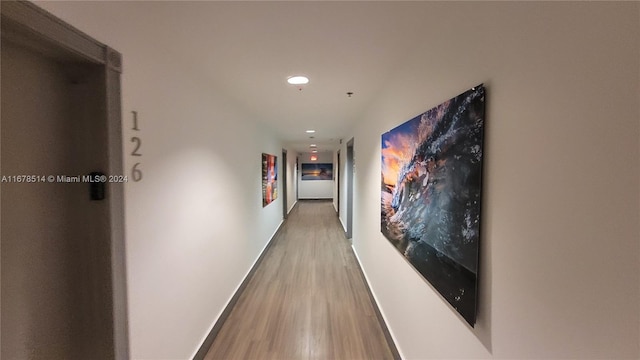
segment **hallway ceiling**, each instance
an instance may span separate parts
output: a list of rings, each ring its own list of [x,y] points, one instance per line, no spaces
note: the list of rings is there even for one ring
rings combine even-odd
[[[298,151],[307,151],[310,143],[317,143],[320,151],[337,148],[339,139],[348,135],[353,120],[360,119],[397,68],[402,66],[411,47],[425,31],[416,31],[423,26],[427,3],[415,2],[230,2],[90,2],[58,4],[54,7],[71,11],[95,12],[98,17],[120,16],[126,21],[136,21],[146,31],[153,29],[159,40],[157,45],[183,59],[183,66],[189,66],[220,88],[235,102],[248,111],[259,121],[269,124],[283,140]],[[287,77],[298,74],[309,76],[311,82],[300,90],[286,82]],[[316,129],[316,134],[305,134],[306,129]],[[47,2],[37,2],[46,9]],[[90,32],[92,18],[87,23]],[[351,98],[346,92],[354,92]],[[83,29],[82,24],[73,24]]]
[[[410,20],[416,18],[409,7],[400,8],[391,3],[289,2],[240,3],[206,4],[220,12],[210,24],[221,27],[212,43],[225,48],[223,52],[216,52],[216,61],[224,71],[211,70],[211,76],[224,85],[238,101],[245,102],[257,116],[276,128],[285,141],[293,143],[298,151],[308,150],[310,143],[317,143],[320,150],[337,147],[338,139],[347,136],[352,122],[361,116],[397,66],[401,66],[412,36]],[[300,90],[286,83],[287,76],[303,74],[310,78],[310,83]],[[316,129],[315,139],[310,139],[305,129]],[[348,97],[347,92],[354,92],[353,97]]]

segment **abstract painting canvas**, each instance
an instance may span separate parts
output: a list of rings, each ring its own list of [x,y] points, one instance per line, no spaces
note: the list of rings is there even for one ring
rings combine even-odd
[[[263,208],[269,204],[277,198],[277,156],[263,153],[262,156],[262,188]]]
[[[406,259],[461,315],[472,327],[475,323],[477,291],[481,198],[481,188],[485,99],[485,87],[481,84],[423,113],[382,135],[381,232]]]
[[[333,163],[302,163],[302,169],[301,180],[333,180]]]

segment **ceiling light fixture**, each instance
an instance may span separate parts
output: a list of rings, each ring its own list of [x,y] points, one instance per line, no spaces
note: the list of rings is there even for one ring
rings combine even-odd
[[[297,76],[292,76],[287,79],[287,82],[292,85],[305,85],[309,83],[309,79],[307,77],[299,75],[295,75]]]
[[[315,144],[311,144],[310,147],[313,147],[311,148],[316,147],[318,146]]]
[[[306,130],[306,133],[310,133],[309,134],[317,132],[314,130]]]

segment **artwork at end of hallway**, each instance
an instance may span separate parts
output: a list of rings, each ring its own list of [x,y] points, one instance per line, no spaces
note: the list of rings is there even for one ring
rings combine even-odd
[[[333,180],[333,163],[302,163],[302,169],[301,180]]]
[[[381,231],[390,242],[423,277],[449,302],[471,326],[475,326],[477,290],[481,199],[481,188],[485,102],[485,87],[481,84],[417,116],[382,135],[381,154],[382,167],[381,196]]]
[[[263,207],[267,206],[277,198],[277,156],[263,153],[262,156],[262,191]]]

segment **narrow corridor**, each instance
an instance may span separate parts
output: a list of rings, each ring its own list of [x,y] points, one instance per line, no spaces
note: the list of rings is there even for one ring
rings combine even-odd
[[[299,201],[263,259],[216,338],[205,359],[392,359],[393,355],[386,341],[362,277],[358,269],[358,264],[330,201]]]

